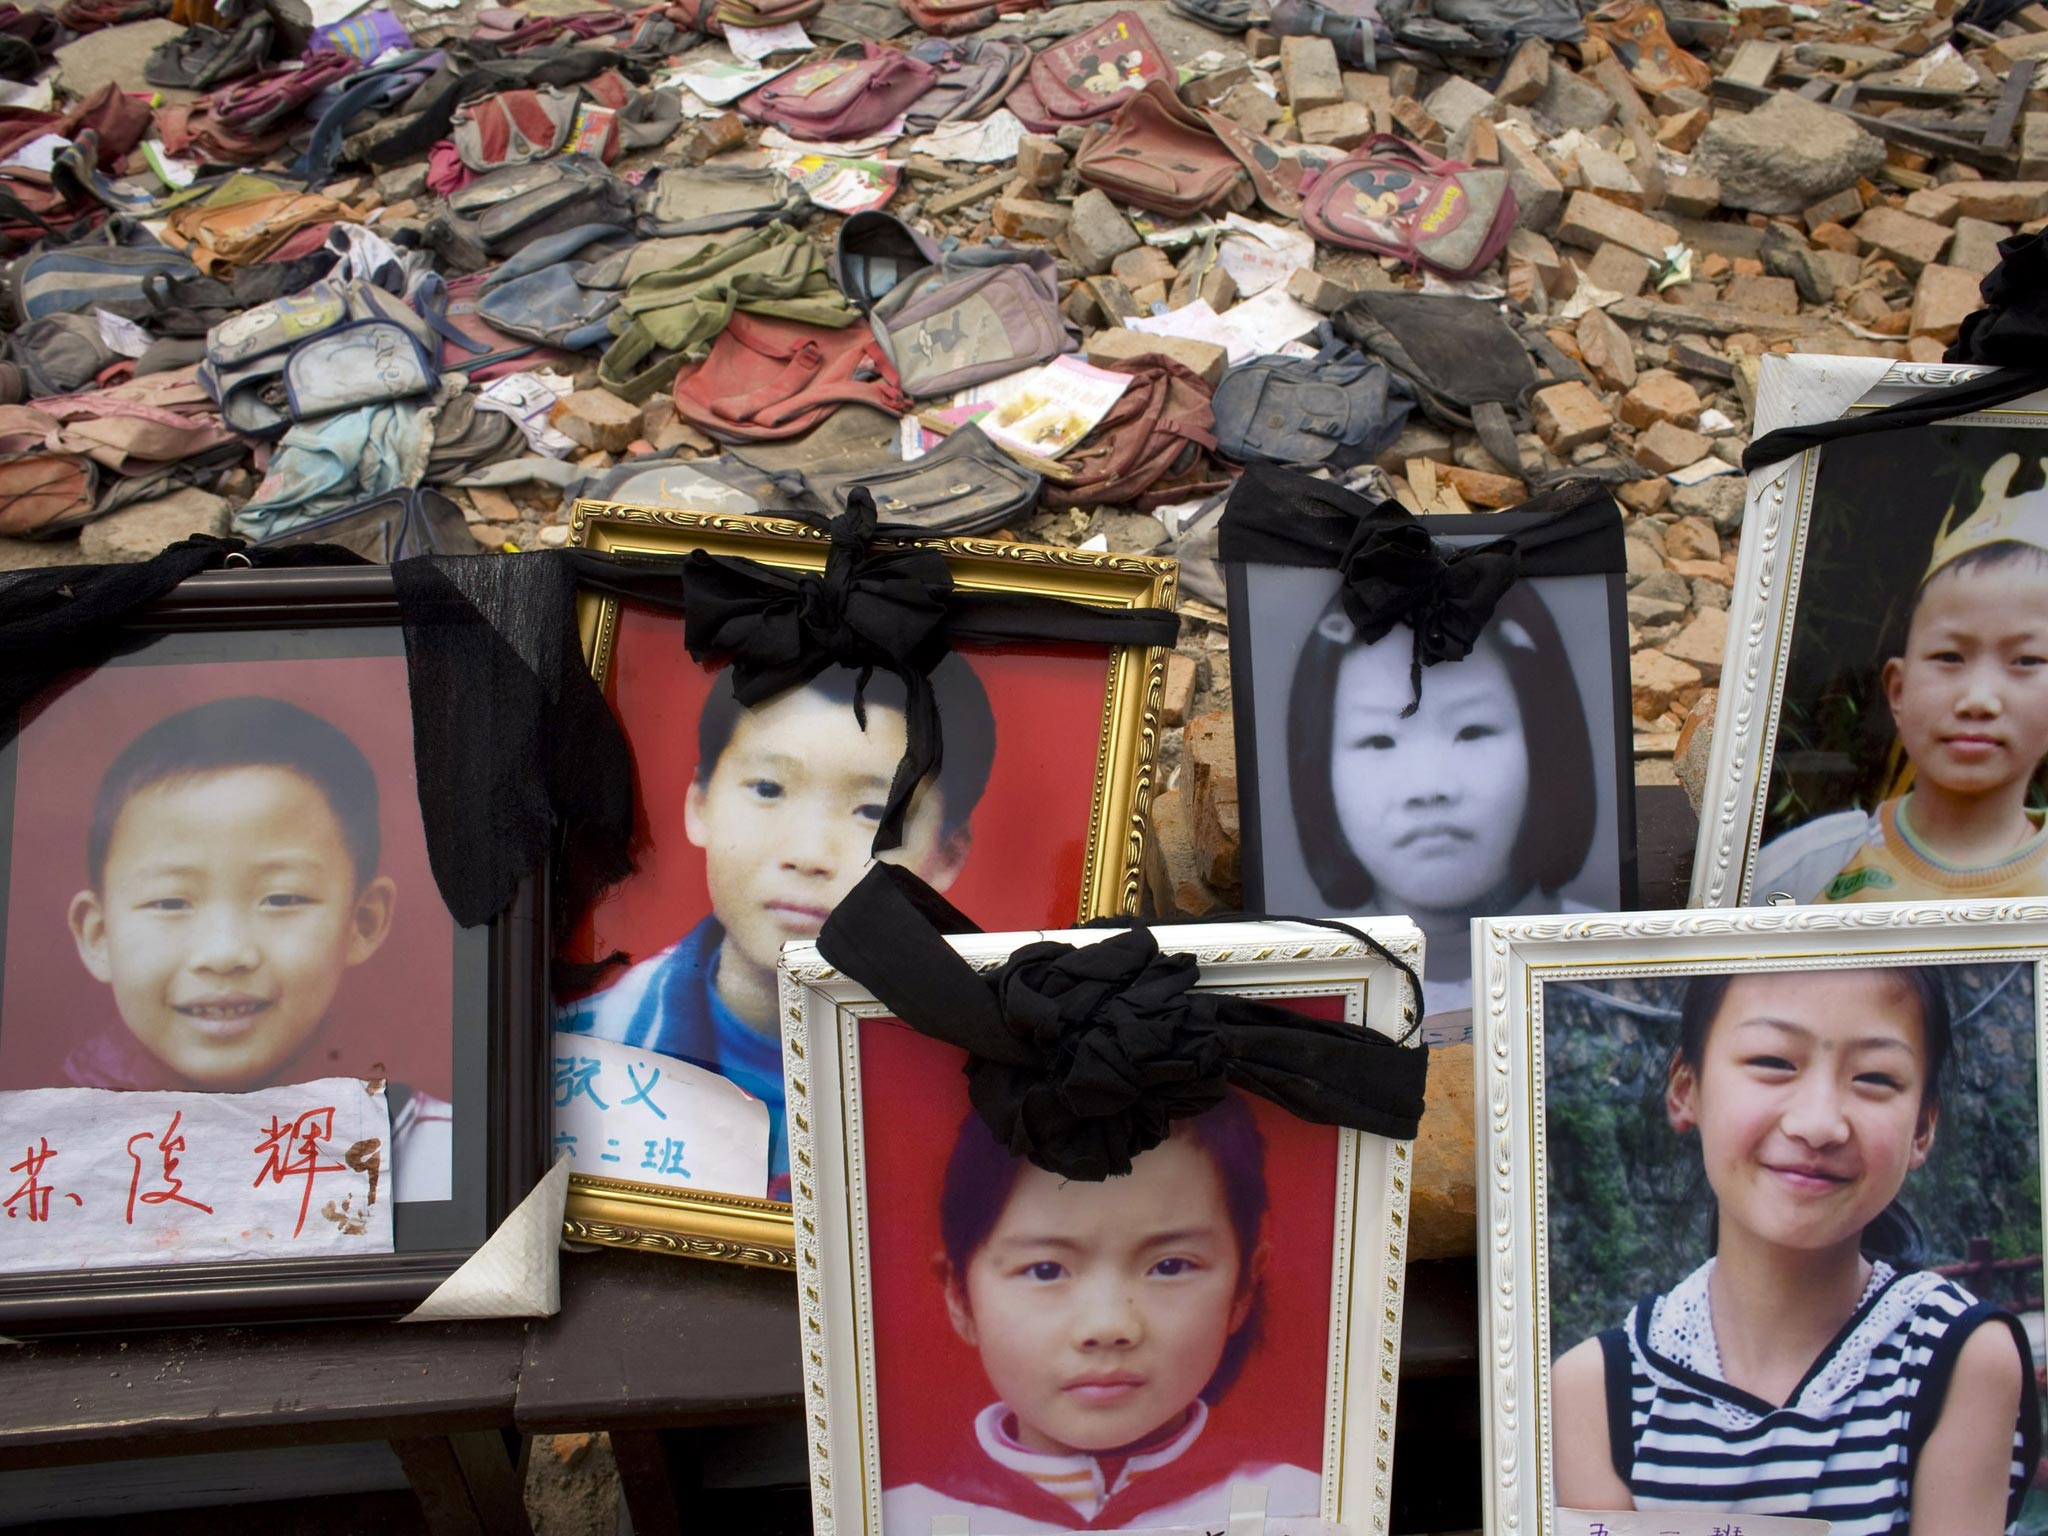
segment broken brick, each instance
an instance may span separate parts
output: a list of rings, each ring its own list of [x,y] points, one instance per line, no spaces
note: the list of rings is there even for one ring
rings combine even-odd
[[[1962,319],[1984,306],[1980,292],[1981,274],[1964,268],[1934,264],[1924,268],[1918,281],[1909,319],[1909,333],[1916,337],[1925,336],[1944,343],[1955,342]]]
[[[1637,437],[1635,458],[1645,468],[1661,474],[1668,474],[1687,467],[1709,456],[1712,450],[1712,441],[1700,434],[1675,425],[1671,421],[1659,420]]]
[[[1657,368],[1643,372],[1635,385],[1622,399],[1619,412],[1626,423],[1640,430],[1660,421],[1688,428],[1696,424],[1703,408],[1700,397],[1690,384],[1668,369]]]
[[[1323,36],[1289,36],[1280,43],[1281,71],[1287,99],[1298,121],[1302,114],[1319,107],[1334,105],[1346,100],[1342,76],[1333,42]]]
[[[549,417],[549,424],[583,449],[613,452],[623,451],[641,432],[641,410],[606,390],[594,389],[573,392],[556,403]]]
[[[1604,440],[1613,426],[1613,419],[1598,397],[1584,383],[1569,381],[1538,390],[1533,398],[1533,414],[1539,435],[1554,452],[1564,454],[1581,445]]]
[[[1602,244],[1613,243],[1648,258],[1661,259],[1666,249],[1680,242],[1679,232],[1671,225],[1617,205],[1589,192],[1582,191],[1573,193],[1558,226],[1557,238],[1565,243],[1596,251]]]

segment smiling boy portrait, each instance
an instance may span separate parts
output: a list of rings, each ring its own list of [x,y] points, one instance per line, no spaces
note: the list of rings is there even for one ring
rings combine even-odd
[[[1545,1034],[1551,1229],[1552,1431],[1557,1503],[1589,1510],[1685,1509],[1815,1517],[1848,1536],[1911,1530],[1989,1536],[2015,1528],[2042,1446],[2035,1355],[2016,1311],[2037,1310],[2041,1245],[2031,966],[1942,967],[1902,964],[1547,985]],[[2018,1261],[1994,1266],[1964,1257],[1981,1248]]]
[[[815,937],[831,911],[871,864],[873,840],[906,739],[903,685],[884,673],[869,677],[864,694],[865,728],[854,710],[859,673],[833,666],[805,685],[749,708],[734,698],[729,670],[718,675],[696,723],[695,768],[683,804],[683,834],[702,855],[711,909],[665,949],[635,965],[610,986],[558,1012],[556,1027],[676,1056],[727,1077],[767,1104],[770,1112],[770,1199],[788,1199],[788,1145],[780,1042],[776,1024],[776,963],[784,942]],[[943,731],[941,765],[913,797],[901,847],[886,854],[943,892],[960,876],[972,844],[971,817],[986,787],[995,752],[995,725],[987,694],[966,659],[951,653],[930,674]]]
[[[237,1092],[334,1075],[382,1070],[333,1035],[332,1007],[347,975],[383,951],[401,909],[398,884],[385,870],[377,776],[358,744],[332,722],[283,698],[238,695],[179,710],[139,733],[120,751],[99,781],[82,841],[84,881],[64,906],[78,965],[106,992],[114,1021],[70,1035],[61,1080],[79,1087]],[[399,1201],[448,1199],[451,1191],[452,1108],[439,1098],[392,1081],[392,1173]]]

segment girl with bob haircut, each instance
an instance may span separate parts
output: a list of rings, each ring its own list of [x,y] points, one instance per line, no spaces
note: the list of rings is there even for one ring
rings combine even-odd
[[[995,1399],[974,1417],[941,1479],[885,1489],[884,1530],[924,1536],[936,1515],[968,1515],[974,1532],[999,1531],[1005,1536],[1188,1523],[1217,1525],[1227,1518],[1233,1481],[1265,1484],[1271,1515],[1314,1515],[1319,1507],[1320,1475],[1264,1453],[1256,1403],[1235,1414],[1217,1413],[1259,1339],[1267,1204],[1264,1143],[1248,1105],[1232,1090],[1215,1108],[1176,1122],[1166,1142],[1134,1158],[1130,1174],[1098,1182],[1068,1181],[1013,1156],[972,1113],[961,1123],[947,1167],[939,1206],[942,1249],[931,1260],[951,1327],[978,1352]]]
[[[1594,909],[1558,895],[1586,863],[1597,823],[1598,795],[1590,733],[1561,635],[1547,605],[1526,581],[1508,587],[1471,654],[1424,669],[1419,694],[1411,678],[1412,632],[1404,622],[1373,644],[1361,641],[1339,598],[1331,602],[1308,637],[1294,672],[1288,716],[1289,780],[1295,823],[1306,868],[1332,915],[1406,914],[1428,935],[1425,976],[1432,1013],[1470,1007],[1469,922],[1478,917]],[[1541,800],[1534,794],[1536,764],[1542,765]]]
[[[1865,968],[1702,976],[1687,983],[1663,1107],[1678,1135],[1697,1135],[1714,1218],[1714,1254],[1671,1290],[1639,1300],[1623,1322],[1564,1352],[1551,1370],[1557,1503],[1604,1510],[1683,1508],[1824,1518],[1837,1535],[1997,1536],[2017,1518],[2040,1448],[2032,1353],[2017,1319],[1921,1264],[1920,1230],[1899,1200],[1907,1176],[1930,1155],[1940,1114],[1940,1077],[1951,1048],[1951,1003],[1935,967]]]

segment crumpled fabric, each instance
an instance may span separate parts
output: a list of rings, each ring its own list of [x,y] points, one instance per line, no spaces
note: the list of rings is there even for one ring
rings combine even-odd
[[[1165,1141],[1174,1121],[1213,1107],[1232,1086],[1257,1093],[1302,1119],[1411,1140],[1420,1125],[1429,1053],[1350,1025],[1307,1017],[1286,1008],[1197,988],[1201,970],[1195,956],[1163,954],[1151,930],[1141,926],[1085,947],[1049,941],[1025,945],[989,976],[980,976],[945,942],[944,935],[978,931],[915,874],[898,866],[877,863],[834,910],[817,941],[824,959],[870,990],[898,1018],[919,1032],[966,1050],[970,1103],[994,1137],[1012,1152],[1061,1177],[1094,1182],[1128,1173],[1135,1157]],[[1414,979],[1413,971],[1360,933],[1362,939]]]
[[[422,401],[385,402],[294,425],[284,434],[254,497],[235,514],[234,529],[253,540],[280,534],[321,515],[421,479],[431,444],[431,407]]]
[[[74,395],[39,398],[32,405],[0,407],[0,452],[17,452],[33,446],[86,455],[115,473],[136,474],[156,465],[182,461],[239,440],[223,426],[217,410],[196,381],[196,366],[148,375]]]
[[[235,267],[263,259],[279,251],[293,235],[313,224],[343,222],[360,223],[366,215],[337,200],[323,195],[286,190],[251,197],[215,198],[177,208],[167,221],[167,243],[183,248],[204,274],[216,277],[230,276]]]
[[[622,395],[648,375],[635,372],[658,351],[673,354],[674,365],[650,387],[635,391],[640,399],[666,383],[683,361],[702,358],[737,309],[826,327],[845,328],[861,316],[833,283],[822,252],[798,230],[779,221],[738,238],[705,247],[673,267],[637,276],[627,287],[612,322],[616,338],[600,363],[600,382]]]
[[[1413,514],[1395,502],[1382,503],[1372,518],[1361,521],[1339,563],[1343,608],[1365,644],[1375,644],[1403,622],[1412,629],[1411,682],[1413,696],[1402,717],[1414,714],[1420,702],[1422,667],[1465,658],[1479,640],[1499,601],[1519,576],[1519,553],[1514,539],[1500,538],[1472,547],[1439,546]]]

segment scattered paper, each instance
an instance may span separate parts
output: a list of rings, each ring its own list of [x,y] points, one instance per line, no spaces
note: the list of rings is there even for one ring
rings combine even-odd
[[[679,1188],[762,1197],[768,1187],[769,1115],[765,1104],[725,1078],[680,1059],[582,1034],[556,1032],[552,1037],[553,1147],[579,1173]]]
[[[551,1169],[490,1237],[401,1323],[484,1318],[554,1316],[560,1309],[559,1253],[570,1171],[569,1158],[559,1156]]]
[[[56,134],[43,134],[17,147],[0,165],[23,168],[46,173],[51,170],[57,154],[70,147],[70,141]]]
[[[139,358],[153,343],[153,339],[143,327],[132,321],[113,314],[103,309],[95,308],[93,312],[102,340],[111,350],[124,357]]]
[[[809,53],[815,46],[799,22],[791,22],[765,28],[744,28],[727,25],[724,30],[724,39],[727,47],[738,59],[750,64],[757,64],[775,53],[796,52]]]
[[[1702,411],[1695,429],[1703,434],[1712,437],[1723,436],[1738,430],[1738,425],[1734,420],[1718,409],[1709,408]]]
[[[31,82],[0,81],[0,107],[19,107],[37,111],[51,111],[55,100],[55,72],[51,71]]]
[[[601,159],[606,142],[613,136],[618,114],[616,110],[585,101],[578,109],[565,152]]]
[[[1737,467],[1716,456],[1708,456],[1689,466],[1670,472],[1667,478],[1678,485],[1691,485],[1720,475],[1737,473]]]
[[[548,424],[555,405],[573,389],[573,380],[548,371],[507,374],[489,382],[479,390],[478,407],[511,416],[535,451],[560,459],[575,449],[577,444]]]
[[[440,11],[454,9],[459,6],[461,0],[408,0],[413,5],[420,8]]]
[[[774,127],[767,129],[759,140],[760,147],[772,157],[779,155],[816,155],[834,158],[858,158],[901,137],[904,129],[904,118],[900,114],[890,123],[861,139],[844,141],[814,141],[797,139]]]
[[[1225,235],[1218,249],[1218,259],[1234,281],[1241,296],[1250,297],[1284,284],[1296,270],[1314,267],[1315,249],[1314,239],[1300,228],[1272,226],[1232,212],[1224,220]]]
[[[1001,162],[1015,158],[1025,129],[1021,121],[1005,107],[978,121],[957,121],[942,123],[910,146],[914,150],[947,162],[981,164]]]
[[[243,1093],[139,1092],[69,1088],[0,1091],[0,1190],[11,1190],[0,1203],[0,1272],[95,1269],[176,1263],[393,1252],[391,1129],[383,1085],[337,1077]]]
[[[676,78],[706,104],[724,106],[787,72],[793,65],[778,67],[754,66],[734,61],[708,60],[702,63],[688,65],[676,72]]]
[[[174,158],[158,139],[152,138],[145,141],[142,147],[145,158],[158,179],[169,189],[181,190],[189,186],[196,178],[200,167],[198,162]]]
[[[1095,367],[1076,357],[1063,356],[1044,365],[988,382],[957,398],[941,414],[958,421],[974,420],[988,437],[1039,457],[1057,458],[1083,441],[1110,411],[1132,381],[1130,375]]]
[[[370,0],[308,0],[305,7],[312,30],[328,27],[347,18],[363,8]]]
[[[1271,289],[1219,315],[1205,300],[1198,300],[1162,315],[1134,317],[1125,321],[1127,327],[1148,334],[1198,340],[1224,347],[1231,365],[1284,350],[1289,342],[1314,331],[1324,318],[1278,289]]]

